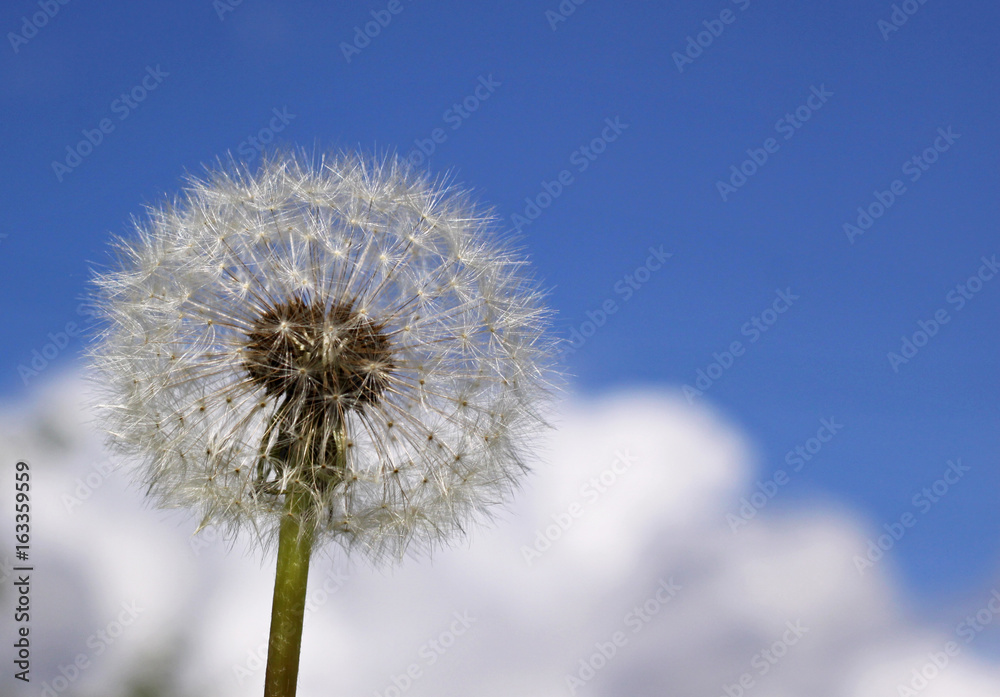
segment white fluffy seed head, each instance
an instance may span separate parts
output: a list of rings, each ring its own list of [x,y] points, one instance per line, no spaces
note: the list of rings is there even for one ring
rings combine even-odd
[[[288,490],[305,491],[312,502],[302,520],[320,542],[334,540],[377,560],[400,558],[406,550],[430,549],[464,531],[468,523],[507,499],[522,474],[552,394],[556,348],[547,334],[550,316],[522,258],[493,230],[493,218],[471,204],[466,194],[413,171],[401,159],[338,154],[315,159],[301,152],[270,154],[255,171],[229,160],[201,178],[190,178],[183,195],[171,204],[149,209],[132,235],[117,241],[114,267],[96,276],[95,304],[106,323],[90,354],[103,400],[99,412],[113,447],[138,464],[139,478],[159,505],[190,508],[231,537],[246,529],[265,547],[275,541]]]

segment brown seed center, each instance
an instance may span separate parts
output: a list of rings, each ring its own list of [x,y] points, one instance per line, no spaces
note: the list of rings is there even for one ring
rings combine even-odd
[[[243,363],[251,379],[261,385],[269,395],[304,401],[310,408],[361,409],[367,404],[376,404],[387,387],[393,368],[391,347],[382,325],[359,313],[349,304],[326,305],[296,298],[264,311],[246,335]]]

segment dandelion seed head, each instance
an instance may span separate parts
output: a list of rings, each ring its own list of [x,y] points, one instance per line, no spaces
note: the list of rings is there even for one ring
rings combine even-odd
[[[183,193],[170,203],[150,208],[115,245],[116,262],[95,277],[95,302],[105,326],[90,353],[103,401],[99,414],[112,446],[133,463],[150,496],[162,506],[193,508],[203,522],[233,536],[247,531],[263,546],[273,545],[290,488],[307,492],[311,502],[303,521],[320,541],[336,541],[377,561],[445,544],[508,499],[526,469],[558,376],[544,297],[516,250],[496,233],[494,219],[452,186],[416,172],[396,157],[370,158],[348,153],[315,158],[299,152],[268,155],[256,170],[230,160],[189,181]]]

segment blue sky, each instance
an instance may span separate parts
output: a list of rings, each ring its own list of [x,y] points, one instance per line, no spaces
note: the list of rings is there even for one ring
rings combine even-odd
[[[994,582],[1000,558],[1000,517],[997,513],[1000,361],[996,348],[1000,277],[996,277],[998,189],[997,5],[986,2],[845,2],[718,0],[679,3],[543,2],[469,3],[408,0],[349,3],[184,0],[168,3],[16,2],[0,8],[0,98],[6,135],[0,168],[5,214],[0,231],[0,278],[7,329],[0,342],[0,392],[11,398],[45,379],[20,370],[51,342],[65,343],[52,364],[68,368],[84,344],[80,336],[61,338],[67,324],[87,321],[77,311],[91,264],[105,260],[107,238],[126,229],[130,215],[179,187],[181,177],[227,151],[255,158],[257,138],[307,146],[431,152],[424,165],[467,184],[521,235],[558,312],[559,332],[592,334],[567,356],[577,389],[600,393],[624,386],[696,387],[700,370],[717,377],[693,399],[714,405],[754,439],[762,481],[783,468],[790,476],[771,508],[818,500],[855,510],[874,530],[912,512],[918,522],[890,553],[909,589],[924,600],[958,597]],[[791,472],[785,454],[816,436],[823,418],[844,426],[799,472]],[[913,501],[959,458],[970,470],[925,512]],[[920,321],[932,335],[905,363],[889,361],[891,351],[903,355],[903,336],[922,344]]]

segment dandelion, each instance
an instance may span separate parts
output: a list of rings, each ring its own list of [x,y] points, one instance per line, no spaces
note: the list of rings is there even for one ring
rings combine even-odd
[[[332,541],[377,563],[436,547],[464,534],[471,521],[488,515],[512,493],[525,469],[551,393],[555,349],[547,334],[549,314],[522,257],[495,233],[493,218],[445,182],[412,171],[402,159],[340,154],[316,159],[298,152],[269,155],[255,171],[232,160],[189,182],[175,202],[150,209],[130,236],[116,241],[113,268],[96,276],[96,303],[105,326],[91,353],[103,400],[99,414],[113,448],[137,464],[137,476],[159,506],[189,508],[232,538],[246,531],[261,548],[277,547],[277,567],[265,694],[294,695],[309,557],[313,549]]]

